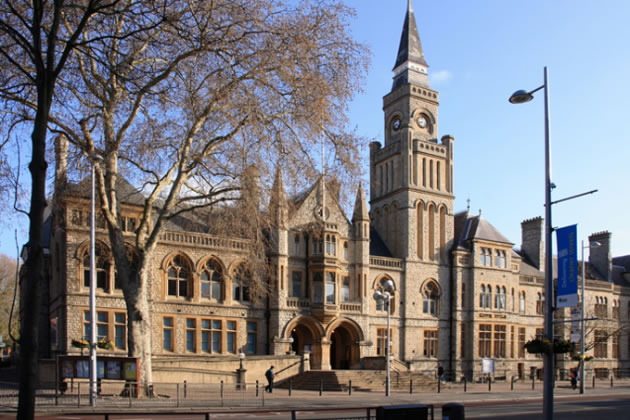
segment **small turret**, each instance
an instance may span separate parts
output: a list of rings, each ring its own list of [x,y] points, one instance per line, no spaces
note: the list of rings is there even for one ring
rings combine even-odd
[[[281,169],[277,167],[272,190],[270,205],[270,213],[272,218],[272,222],[276,225],[277,228],[286,229],[288,221],[288,206],[286,194],[283,183]]]

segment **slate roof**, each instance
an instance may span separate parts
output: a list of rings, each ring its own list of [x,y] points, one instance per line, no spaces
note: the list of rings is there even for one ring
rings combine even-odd
[[[493,226],[489,222],[479,215],[477,216],[470,216],[466,211],[455,214],[454,221],[456,246],[471,250],[471,245],[474,240],[484,240],[511,245],[515,245],[511,241],[502,234]]]
[[[117,176],[116,191],[118,198],[121,203],[144,206],[146,197],[143,194],[133,186],[122,176]],[[91,177],[89,176],[83,179],[78,183],[69,183],[66,188],[66,194],[89,199],[91,198]]]
[[[370,226],[370,247],[369,254],[372,256],[376,256],[387,257],[392,258],[393,256],[389,250],[387,246],[373,226]]]

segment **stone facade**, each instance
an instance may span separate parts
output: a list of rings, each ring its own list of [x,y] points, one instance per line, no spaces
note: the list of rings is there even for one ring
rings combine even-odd
[[[495,359],[495,377],[526,377],[542,367],[542,358],[525,353],[522,344],[538,335],[543,325],[543,219],[524,220],[521,251],[483,218],[462,212],[455,214],[453,189],[454,137],[444,136],[437,140],[439,93],[429,88],[427,72],[413,13],[409,7],[398,54],[393,89],[383,99],[385,133],[384,146],[374,141],[370,146],[370,207],[360,186],[351,221],[338,203],[334,184],[321,177],[308,192],[287,199],[279,169],[269,207],[275,220],[267,256],[270,264],[269,298],[252,299],[240,269],[247,256],[246,242],[171,227],[163,233],[154,256],[150,290],[154,377],[158,380],[194,380],[202,382],[233,378],[239,352],[251,361],[251,374],[261,376],[268,363],[287,367],[286,375],[309,369],[356,369],[374,365],[374,358],[385,355],[387,309],[390,313],[391,352],[396,368],[434,372],[440,363],[453,379],[482,377],[482,359]],[[43,353],[50,356],[79,353],[70,342],[85,335],[89,292],[85,278],[89,243],[89,199],[70,188],[57,192],[50,245],[50,271],[46,326],[54,319],[56,338]],[[599,331],[600,342],[588,352],[598,352],[592,366],[602,372],[629,366],[630,352],[627,326],[630,308],[627,268],[614,266],[610,252],[611,235],[606,231],[590,237],[602,245],[591,251],[592,263],[587,265],[586,316],[596,313],[591,335]],[[127,355],[125,304],[116,277],[105,228],[97,225],[97,335],[113,340],[117,347],[107,354]],[[141,207],[131,202],[121,210],[130,244]],[[389,279],[393,284],[389,308],[372,297]],[[573,367],[575,363],[559,355],[558,369]],[[557,335],[568,337],[570,324],[559,324]],[[571,318],[567,309],[556,311],[557,319]]]

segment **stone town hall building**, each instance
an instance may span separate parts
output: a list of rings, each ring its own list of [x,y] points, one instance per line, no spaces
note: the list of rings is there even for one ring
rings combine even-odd
[[[200,379],[207,364],[218,378],[231,369],[242,351],[248,360],[262,360],[265,365],[288,355],[310,355],[310,369],[363,369],[385,354],[386,308],[372,297],[386,280],[392,280],[395,288],[391,302],[391,352],[396,370],[434,370],[439,363],[458,377],[480,377],[483,357],[495,359],[496,376],[529,376],[533,369],[542,368],[542,359],[524,352],[523,343],[543,332],[543,219],[535,218],[523,222],[520,250],[482,217],[454,210],[454,137],[438,135],[439,93],[430,87],[428,71],[412,9],[409,4],[395,61],[392,90],[383,97],[384,140],[370,144],[370,203],[359,186],[352,215],[345,215],[333,191],[321,179],[299,197],[286,197],[280,171],[274,182],[274,200],[270,205],[278,224],[270,234],[273,244],[267,251],[274,278],[270,298],[251,302],[241,265],[247,255],[242,243],[169,225],[158,244],[150,289],[152,310],[154,379],[169,377],[163,372],[180,373],[187,359]],[[52,225],[46,325],[56,324],[50,347],[44,350],[44,357],[77,353],[70,340],[84,336],[87,327],[89,255],[89,195],[80,192],[80,185],[69,185],[59,199],[62,224]],[[589,352],[596,356],[592,366],[600,375],[629,364],[630,352],[627,328],[630,297],[628,276],[630,258],[611,259],[611,233],[603,232],[589,237],[602,245],[591,250],[587,273],[586,315],[597,314],[596,344]],[[117,347],[109,353],[126,355],[127,316],[121,290],[116,285],[114,268],[104,229],[97,227],[97,335],[111,339]],[[133,231],[139,207],[132,194],[122,211],[128,230]],[[558,367],[573,367],[576,363],[560,357]],[[313,225],[323,228],[322,235],[311,235]],[[567,328],[559,327],[557,333],[567,337]],[[558,310],[557,317],[569,316]]]

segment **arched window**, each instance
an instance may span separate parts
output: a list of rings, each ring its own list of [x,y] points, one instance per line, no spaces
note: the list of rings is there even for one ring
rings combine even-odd
[[[429,255],[428,256],[429,260],[435,260],[435,209],[433,204],[429,204],[428,209],[428,216],[429,220],[428,227],[428,251]]]
[[[526,311],[526,293],[525,291],[521,291],[519,299],[519,312],[521,313],[525,313]]]
[[[500,268],[506,268],[506,254],[504,250],[496,250],[495,253],[495,265]]]
[[[422,291],[423,305],[423,313],[428,314],[433,316],[437,316],[439,309],[439,289],[436,283],[432,281],[428,281],[425,285]]]
[[[391,248],[394,254],[394,256],[398,256],[398,249],[399,245],[398,234],[398,203],[393,203],[391,210],[391,241],[390,239]]]
[[[96,288],[106,292],[110,292],[110,286],[109,282],[110,276],[110,271],[113,267],[109,250],[102,244],[96,241],[95,246],[95,254]],[[88,246],[82,260],[83,286],[89,288],[90,286],[90,250]]]
[[[479,303],[480,308],[484,308],[485,306],[485,300],[486,290],[485,285],[482,284],[480,288]]]
[[[544,304],[543,305],[544,300],[544,296],[542,293],[538,292],[537,294],[536,307],[536,313],[539,314],[543,314],[543,310]]]
[[[441,205],[439,212],[439,239],[440,255],[442,259],[446,259],[446,207]]]
[[[393,290],[388,290],[391,296],[388,302],[390,311],[390,315],[394,313],[395,299],[395,289]],[[378,283],[376,290],[382,292],[382,293],[386,291],[385,287],[385,283],[392,280],[384,276]],[[376,299],[376,311],[386,311],[387,307],[385,300]]]
[[[208,260],[202,269],[200,277],[200,295],[202,298],[206,298],[217,301],[222,301],[222,290],[223,272],[220,264],[213,260]]]
[[[487,286],[487,290],[485,306],[486,308],[491,309],[492,307],[492,286],[488,285]]]
[[[496,286],[495,291],[495,300],[494,305],[495,309],[501,309],[501,290],[499,286]]]
[[[383,238],[388,246],[390,243],[390,220],[389,207],[385,206],[383,210],[383,230],[384,236]]]
[[[346,241],[344,241],[343,246],[343,254],[344,260],[348,261],[348,242]]]
[[[191,281],[191,272],[185,260],[180,256],[175,256],[169,263],[167,267],[167,292],[168,296],[183,297],[189,297],[189,291],[191,291],[190,285]]]
[[[240,264],[235,270],[232,279],[232,301],[237,302],[250,302],[249,285],[249,274],[243,264]]]
[[[423,203],[418,201],[417,208],[417,213],[416,217],[417,223],[417,255],[419,259],[423,259],[423,244],[424,238],[423,233]]]

